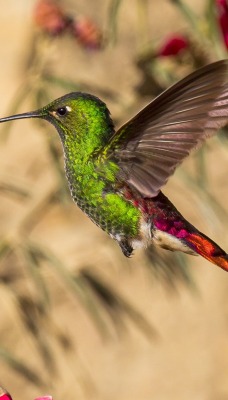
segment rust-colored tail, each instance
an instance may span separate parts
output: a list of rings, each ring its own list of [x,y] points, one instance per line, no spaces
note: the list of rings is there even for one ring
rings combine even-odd
[[[190,247],[197,253],[211,262],[215,264],[220,267],[226,271],[228,271],[228,254],[222,249],[214,242],[212,240],[202,233],[198,231],[199,232],[190,233],[184,240],[185,243]]]

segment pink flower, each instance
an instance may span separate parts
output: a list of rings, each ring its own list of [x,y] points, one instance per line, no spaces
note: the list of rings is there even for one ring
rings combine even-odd
[[[64,13],[62,9],[55,1],[51,0],[39,0],[36,5],[34,13],[34,18],[35,22],[42,30],[51,35],[58,35],[64,31],[68,24],[68,17]]]
[[[39,397],[33,400],[53,400],[52,396],[46,395],[45,396]]]
[[[86,17],[81,17],[81,18],[74,21],[70,24],[71,32],[72,34],[78,41],[82,46],[88,49],[97,49],[101,48],[102,44],[102,36],[101,32],[98,27],[94,24],[95,23]]]
[[[178,55],[178,54],[189,47],[189,42],[186,37],[179,35],[174,35],[176,36],[171,36],[165,40],[161,47],[160,48],[157,52],[156,55],[161,57],[174,56]]]
[[[1,386],[0,389],[0,400],[12,400],[12,398],[6,390],[4,390]]]
[[[1,387],[0,388],[0,400],[12,400],[12,398],[8,392]],[[44,396],[42,396],[35,399],[33,400],[53,400],[52,397],[53,396],[46,395]]]
[[[227,50],[228,48],[228,4],[226,0],[216,0],[216,5],[218,12],[218,20],[223,36],[224,42],[226,46]]]

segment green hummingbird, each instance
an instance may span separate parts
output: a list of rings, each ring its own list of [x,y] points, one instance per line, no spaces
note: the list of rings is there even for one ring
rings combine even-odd
[[[225,270],[228,270],[228,254],[210,239],[188,222],[161,191],[161,188],[190,151],[216,132],[228,122],[228,60],[223,60],[208,65],[191,74],[162,93],[116,132],[108,109],[103,101],[93,95],[79,92],[69,93],[38,110],[0,119],[1,122],[25,118],[39,118],[49,121],[57,130],[63,146],[66,174],[72,198],[91,220],[118,242],[125,256],[129,257],[137,247],[145,247],[152,243],[169,250],[177,250],[194,255],[199,254]]]

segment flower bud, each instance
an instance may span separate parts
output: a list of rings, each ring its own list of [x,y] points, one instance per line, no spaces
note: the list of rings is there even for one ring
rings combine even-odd
[[[76,20],[72,22],[71,27],[71,31],[73,35],[78,41],[82,46],[88,49],[97,49],[101,48],[102,44],[102,36],[101,32],[95,24],[89,19],[85,17]]]
[[[178,55],[178,54],[189,47],[189,42],[186,37],[179,35],[173,35],[164,41],[160,48],[156,53],[156,55],[161,57],[174,56]]]
[[[39,0],[36,5],[34,13],[34,18],[36,25],[40,27],[44,31],[49,34],[54,36],[58,35],[64,31],[67,25],[68,21],[68,17],[64,13],[60,6],[56,2],[52,0]]]
[[[223,37],[226,48],[228,49],[228,2],[225,0],[216,0],[216,6],[218,13],[218,21]]]

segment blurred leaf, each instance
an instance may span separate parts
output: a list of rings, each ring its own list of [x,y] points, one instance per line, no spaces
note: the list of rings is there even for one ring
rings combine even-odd
[[[186,182],[188,186],[192,188],[193,193],[198,193],[199,205],[202,211],[205,216],[207,221],[211,221],[211,224],[214,225],[215,221],[221,223],[221,219],[226,224],[228,220],[228,216],[226,211],[221,205],[218,201],[205,187],[201,187],[196,179],[193,178],[190,173],[183,168],[178,169],[178,175]],[[218,215],[216,215],[219,214],[219,218]]]
[[[47,308],[49,305],[50,300],[49,297],[49,293],[44,279],[40,270],[41,269],[39,257],[36,253],[35,249],[28,244],[30,243],[25,243],[25,245],[21,246],[21,250],[26,262],[26,266],[31,278],[33,281],[37,289],[37,293],[43,311],[47,312]]]
[[[47,83],[47,84],[51,84],[57,86],[64,89],[64,90],[71,91],[80,91],[81,89],[81,85],[69,79],[66,79],[57,75],[45,74],[43,78]]]
[[[143,316],[140,312],[139,312],[125,300],[116,292],[103,282],[101,278],[91,273],[88,269],[83,269],[80,273],[76,280],[83,281],[91,287],[95,295],[99,300],[102,306],[105,307],[108,312],[108,315],[112,318],[115,325],[121,323],[121,326],[123,326],[123,320],[121,320],[121,314],[123,317],[127,317],[132,320],[138,329],[139,329],[150,338],[157,336],[156,331]]]
[[[119,12],[122,1],[123,0],[112,0],[111,3],[109,10],[108,19],[108,32],[109,43],[113,45],[116,43],[117,39],[117,34],[118,16]]]
[[[73,81],[68,78],[61,77],[56,75],[45,74],[43,77],[45,83],[46,81],[50,86],[50,84],[61,88],[67,91],[67,92],[76,91],[81,91],[91,93],[98,93],[101,97],[105,97],[111,100],[118,102],[120,94],[113,91],[112,90],[101,87],[94,84],[90,84],[83,82],[80,83],[78,82]]]
[[[121,314],[123,314],[129,318],[146,334],[150,336],[155,334],[154,330],[138,311],[134,309],[131,305],[121,298],[121,296],[108,287],[105,283],[87,271],[80,272],[77,276],[72,275],[56,256],[52,254],[49,250],[45,249],[33,244],[32,247],[38,257],[48,261],[53,266],[60,277],[65,282],[66,287],[70,289],[87,311],[94,321],[102,334],[107,337],[109,336],[108,328],[103,315],[101,305],[106,308],[110,315],[114,320],[115,324],[118,320],[122,323],[121,319]],[[96,294],[96,298],[93,296]]]
[[[206,190],[206,188],[208,185],[207,167],[206,162],[207,156],[206,158],[207,148],[205,144],[204,146],[199,149],[195,156],[195,165],[197,173],[197,183],[201,190]]]
[[[25,363],[17,358],[11,353],[7,350],[2,347],[0,347],[0,358],[14,370],[19,374],[26,380],[38,387],[44,388],[46,385],[39,375],[30,368],[32,367],[25,364]]]
[[[33,244],[32,246],[36,253],[40,258],[49,262],[55,269],[55,270],[66,285],[66,288],[70,289],[80,302],[92,318],[96,324],[100,331],[106,337],[108,333],[107,328],[101,313],[89,291],[85,291],[83,286],[80,281],[75,280],[75,277],[71,275],[64,264],[52,253],[48,250],[38,245]]]
[[[9,242],[8,241],[3,239],[3,240],[0,241],[0,260],[6,256],[12,249],[12,248]]]
[[[200,31],[199,26],[200,21],[198,17],[192,9],[187,5],[185,1],[181,0],[170,0],[180,11],[185,18],[189,23],[191,27],[193,32],[196,33],[200,34],[201,39],[202,39],[203,41],[201,29]]]
[[[146,253],[147,260],[146,264],[149,269],[153,275],[155,277],[163,284],[168,288],[173,290],[177,290],[179,281],[190,287],[194,291],[196,288],[195,283],[188,265],[188,260],[186,255],[180,252],[171,252],[167,250],[159,249],[152,245],[146,249],[145,255]]]
[[[29,191],[25,188],[23,188],[14,184],[7,182],[0,182],[0,191],[9,195],[12,195],[16,197],[16,198],[23,199],[30,197],[30,195]]]
[[[56,369],[55,358],[50,345],[47,340],[45,332],[47,331],[47,320],[46,316],[44,312],[43,305],[36,301],[32,300],[32,298],[25,295],[21,295],[17,297],[18,305],[23,322],[27,330],[31,333],[35,340],[35,343],[38,349],[38,353],[49,372],[55,373]]]
[[[137,11],[139,23],[139,31],[140,43],[140,47],[148,43],[149,39],[149,27],[148,14],[149,16],[148,9],[149,4],[148,0],[138,0],[137,3]]]

